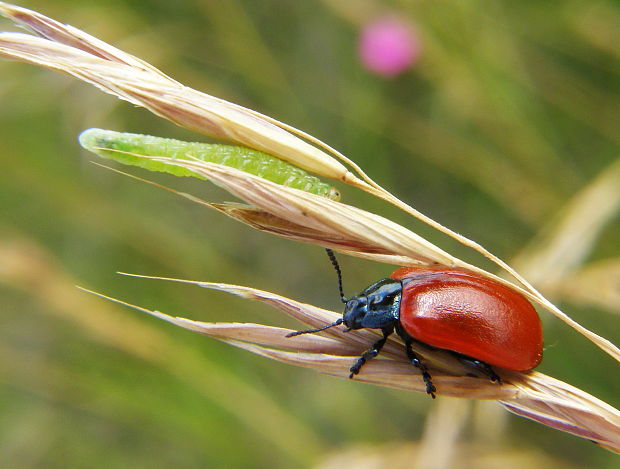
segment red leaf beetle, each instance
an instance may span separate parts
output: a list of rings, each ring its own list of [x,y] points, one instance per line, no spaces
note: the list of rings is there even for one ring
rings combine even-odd
[[[371,348],[362,354],[350,369],[350,378],[359,373],[362,366],[370,359],[378,355],[388,338],[394,331],[404,340],[407,356],[412,364],[420,369],[428,394],[434,398],[436,389],[426,367],[412,350],[412,343],[419,342],[434,348],[447,350],[464,363],[481,371],[493,381],[501,382],[499,377],[493,370],[493,366],[515,371],[526,371],[534,368],[541,362],[543,342],[541,323],[535,309],[523,295],[498,282],[463,269],[444,267],[405,267],[397,269],[389,278],[378,281],[350,299],[344,298],[340,268],[333,252],[326,250],[337,273],[341,299],[346,304],[342,318],[323,328],[292,332],[288,337],[321,331],[344,323],[346,331],[365,328],[381,329],[383,337],[375,342]]]

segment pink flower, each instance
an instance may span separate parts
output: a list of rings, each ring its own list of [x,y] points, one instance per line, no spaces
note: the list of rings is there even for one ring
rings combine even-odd
[[[409,24],[402,20],[394,17],[383,17],[365,26],[362,31],[359,44],[359,52],[361,61],[365,68],[378,75],[386,77],[393,77],[407,70],[418,57],[421,50],[421,44],[414,29]]]

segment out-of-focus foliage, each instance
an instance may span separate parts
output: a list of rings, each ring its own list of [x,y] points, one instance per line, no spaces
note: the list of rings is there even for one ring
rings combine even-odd
[[[419,441],[424,426],[433,429],[433,403],[425,396],[386,391],[286,367],[101,302],[72,288],[76,283],[147,307],[201,320],[282,323],[282,318],[266,308],[208,291],[116,276],[115,270],[250,285],[328,307],[340,308],[334,273],[319,249],[269,237],[172,195],[92,165],[75,138],[85,127],[99,127],[193,140],[198,137],[65,76],[11,61],[0,63],[0,319],[0,460],[5,467],[150,467],[312,467],[343,446]],[[553,222],[571,198],[620,157],[620,10],[614,1],[389,2],[392,12],[415,24],[423,52],[412,70],[392,80],[371,75],[357,62],[357,36],[362,25],[382,13],[370,2],[315,1],[186,0],[181,1],[31,1],[22,5],[76,26],[150,62],[185,84],[268,114],[323,139],[353,159],[384,186],[425,213],[482,244],[506,260],[513,258]],[[612,467],[613,456],[589,443],[479,405],[462,426],[461,443],[496,454],[521,448],[544,454],[541,460],[586,467]],[[546,351],[541,369],[618,406],[618,366],[586,340],[545,315]],[[566,311],[587,327],[617,342],[618,307],[599,308],[557,297]],[[368,197],[341,187],[345,201],[392,216],[461,257],[478,258]],[[346,258],[343,262],[346,292],[355,292],[390,272],[386,266]],[[620,229],[617,218],[603,228],[584,264],[617,258]],[[213,201],[231,198],[207,183],[149,173],[145,176]],[[1,20],[2,30],[14,28]]]

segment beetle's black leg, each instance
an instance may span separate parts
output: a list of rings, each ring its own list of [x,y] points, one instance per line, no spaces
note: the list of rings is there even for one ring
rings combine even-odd
[[[383,334],[383,337],[375,342],[370,349],[363,353],[356,362],[350,369],[350,373],[349,378],[353,378],[353,376],[359,373],[361,368],[368,360],[377,356],[386,342],[388,337],[393,333],[394,329],[393,327],[382,330]]]
[[[436,389],[432,382],[431,376],[426,367],[420,360],[415,353],[412,348],[412,340],[405,340],[405,345],[407,356],[411,363],[415,366],[421,371],[422,377],[425,383],[426,387],[426,392],[435,400],[435,395]]]
[[[482,361],[460,354],[454,353],[455,357],[460,361],[465,364],[480,371],[489,377],[492,382],[497,382],[498,384],[502,384],[502,379],[498,376],[490,365]]]

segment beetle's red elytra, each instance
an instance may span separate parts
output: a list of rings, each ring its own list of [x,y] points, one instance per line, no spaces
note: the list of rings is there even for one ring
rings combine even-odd
[[[438,348],[450,350],[508,370],[525,371],[535,368],[542,360],[543,337],[540,319],[535,309],[523,295],[498,282],[465,270],[445,268],[399,268],[389,278],[401,281],[403,285],[400,307],[400,322],[407,333],[418,341]]]
[[[486,374],[493,381],[502,382],[491,366],[517,371],[527,371],[536,367],[542,359],[543,337],[540,319],[532,304],[520,293],[496,281],[464,269],[444,267],[405,267],[397,269],[389,278],[378,281],[350,299],[344,298],[340,268],[333,252],[328,248],[327,252],[337,273],[341,300],[346,304],[342,318],[322,328],[293,332],[288,337],[309,333],[315,333],[340,324],[347,326],[346,331],[365,328],[381,329],[383,337],[375,342],[370,349],[363,353],[350,369],[350,378],[356,375],[368,360],[378,355],[390,335],[395,332],[404,340],[407,357],[413,365],[420,369],[427,393],[434,398],[436,390],[426,366],[413,351],[412,344],[417,342],[439,349],[447,350],[464,363]]]

